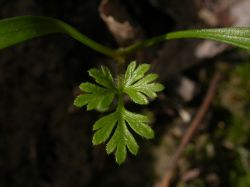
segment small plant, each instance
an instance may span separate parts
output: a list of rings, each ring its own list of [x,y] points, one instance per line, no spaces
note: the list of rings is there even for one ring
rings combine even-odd
[[[89,70],[89,75],[95,80],[95,84],[88,82],[80,84],[80,89],[83,93],[76,98],[74,102],[75,106],[80,107],[87,106],[87,110],[107,111],[111,105],[115,106],[115,111],[106,115],[95,122],[93,129],[95,131],[92,143],[96,145],[107,142],[106,150],[108,154],[115,152],[116,161],[119,165],[125,161],[128,149],[132,154],[136,155],[139,147],[129,128],[139,135],[147,139],[154,138],[154,132],[149,125],[149,120],[147,116],[129,111],[125,108],[124,98],[126,94],[134,103],[142,105],[148,105],[149,98],[153,99],[157,97],[157,93],[165,89],[162,84],[153,82],[159,77],[155,74],[146,74],[150,68],[150,64],[141,64],[137,66],[135,62],[131,62],[127,67],[125,72],[120,71],[117,76],[113,76],[107,67],[96,68]],[[250,50],[250,28],[227,28],[201,29],[178,31],[165,34],[149,39],[135,43],[125,48],[112,49],[96,42],[90,39],[68,24],[57,19],[48,17],[30,16],[20,16],[17,17],[0,20],[0,50],[8,47],[36,37],[54,33],[64,33],[100,53],[112,58],[118,65],[119,70],[123,69],[126,62],[126,57],[137,50],[153,45],[166,40],[185,38],[194,38],[209,39],[229,44],[246,49]]]
[[[149,120],[147,116],[130,112],[125,107],[123,98],[126,93],[134,103],[144,105],[149,103],[147,97],[153,98],[157,97],[156,92],[162,91],[164,87],[158,83],[152,83],[158,76],[155,74],[151,74],[145,75],[151,66],[147,64],[142,64],[136,67],[136,62],[131,62],[128,67],[124,75],[120,74],[116,79],[113,78],[108,68],[106,67],[101,67],[101,70],[93,69],[89,70],[89,74],[99,85],[94,84],[87,82],[81,84],[80,89],[85,93],[77,97],[74,102],[75,106],[81,107],[87,104],[87,110],[91,110],[96,109],[102,111],[107,110],[116,96],[116,111],[105,116],[98,120],[93,126],[93,130],[96,131],[93,137],[93,144],[96,145],[103,143],[111,136],[112,136],[108,142],[106,148],[108,155],[116,150],[115,154],[117,163],[120,164],[125,160],[126,156],[127,148],[132,154],[136,155],[139,147],[134,138],[127,127],[127,125],[142,137],[149,139],[154,137],[154,131],[148,126]],[[111,135],[114,128],[115,128],[113,135]]]

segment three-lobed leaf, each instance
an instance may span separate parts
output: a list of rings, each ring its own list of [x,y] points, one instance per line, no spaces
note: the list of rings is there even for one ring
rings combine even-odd
[[[155,74],[151,74],[145,75],[150,68],[150,64],[142,64],[136,67],[136,62],[129,63],[129,65],[124,75],[118,75],[116,79],[113,78],[111,73],[107,67],[102,67],[99,69],[94,68],[88,71],[90,76],[95,80],[96,84],[87,82],[80,84],[79,89],[84,92],[76,98],[74,102],[75,106],[80,107],[87,106],[87,110],[91,110],[95,109],[103,111],[108,109],[114,98],[116,96],[118,100],[116,111],[105,116],[96,121],[93,127],[94,133],[92,141],[94,145],[98,145],[107,141],[106,150],[108,154],[115,153],[116,162],[119,164],[123,163],[126,158],[127,152],[128,151],[134,155],[137,154],[139,147],[134,137],[130,131],[132,130],[137,134],[143,138],[150,139],[154,137],[154,132],[149,125],[149,120],[147,116],[131,112],[125,109],[123,99],[123,95],[127,93],[131,98],[131,99],[137,103],[142,104],[148,103],[147,97],[154,98],[156,97],[156,92],[163,90],[163,85],[153,82],[158,76]],[[144,103],[138,102],[140,99],[145,101]],[[133,96],[137,94],[137,97]]]
[[[102,86],[107,88],[111,90],[114,90],[115,88],[115,86],[113,78],[111,73],[107,67],[103,66],[102,65],[100,69],[98,69],[94,68],[89,70],[88,72],[90,77],[94,78],[95,81]]]
[[[150,139],[154,137],[154,131],[148,126],[149,120],[147,116],[139,114],[134,113],[127,110],[125,110],[124,114],[124,118],[127,122],[130,127],[138,134],[143,137],[147,139]]]
[[[139,135],[148,139],[154,138],[154,133],[150,126],[148,125],[149,121],[148,117],[143,115],[137,114],[130,112],[124,108],[122,108],[108,115],[101,118],[94,124],[93,129],[96,131],[93,137],[92,143],[96,145],[106,142],[111,135],[111,137],[106,146],[106,150],[108,154],[115,152],[116,162],[119,164],[123,163],[125,159],[127,154],[127,149],[134,155],[136,155],[138,151],[139,147],[133,135],[129,130],[128,126],[135,132]]]
[[[83,83],[79,86],[81,90],[85,92],[85,93],[78,96],[77,97],[74,102],[74,105],[78,107],[82,107],[85,105],[87,105],[87,110],[91,110],[96,109],[100,111],[104,111],[108,109],[114,98],[114,94],[111,90],[104,88],[101,87],[91,83],[85,82],[87,83]]]
[[[114,50],[100,44],[90,39],[68,24],[56,19],[48,17],[30,16],[21,16],[17,17],[0,20],[0,49],[2,49],[36,37],[54,33],[63,33],[68,35],[89,47],[101,53],[111,57],[123,56],[132,52],[138,49],[153,45],[165,40],[185,38],[195,38],[208,39],[222,42],[250,50],[250,27],[240,28],[229,28],[207,29],[186,30],[169,33],[136,43],[122,50]],[[148,98],[155,98],[159,92],[164,89],[163,85],[154,82],[157,78],[157,74],[151,74],[145,75],[150,66],[147,64],[142,64],[137,67],[135,61],[129,64],[122,81],[122,85],[116,84],[108,68],[104,67],[100,69],[90,69],[89,75],[94,78],[97,84],[88,83],[88,82],[80,84],[80,89],[84,92],[75,99],[74,104],[79,107],[87,105],[87,110],[91,110],[96,109],[102,111],[107,110],[114,99],[115,95],[119,97],[122,95],[120,92],[128,94],[132,101],[138,104],[148,104]],[[135,139],[129,130],[129,128],[141,136],[149,139],[154,137],[154,131],[148,125],[149,121],[147,117],[142,115],[133,113],[128,111],[122,107],[122,111],[118,105],[116,112],[110,114],[98,120],[95,124],[93,129],[96,131],[93,138],[93,144],[96,145],[108,141],[106,149],[109,154],[115,151],[116,161],[120,164],[125,160],[127,153],[127,148],[133,155],[137,154],[139,147]],[[118,86],[122,87],[121,91]]]
[[[104,111],[108,109],[114,98],[116,92],[113,78],[111,73],[107,67],[101,67],[101,69],[99,70],[95,68],[89,70],[89,75],[100,85],[90,83],[88,82],[83,83],[79,85],[80,90],[84,92],[84,93],[79,95],[74,101],[74,105],[78,107],[82,107],[86,105],[87,105],[87,110],[91,110],[95,109],[100,111]]]
[[[125,74],[124,79],[124,87],[123,89],[126,94],[128,94],[132,101],[133,101],[138,104],[142,104],[143,105],[148,104],[148,97],[154,99],[157,95],[156,93],[161,91],[165,88],[162,84],[152,82],[154,81],[158,78],[157,74],[152,74],[152,73],[145,76],[145,74],[149,69],[149,64],[142,64],[137,67],[136,66],[136,62],[131,62],[128,67]]]
[[[118,117],[116,112],[114,113],[112,113],[101,118],[97,121],[95,123],[93,127],[93,130],[96,131],[93,137],[92,141],[94,145],[97,145],[102,143],[106,141],[110,136],[113,130],[116,125],[117,121],[117,117]]]

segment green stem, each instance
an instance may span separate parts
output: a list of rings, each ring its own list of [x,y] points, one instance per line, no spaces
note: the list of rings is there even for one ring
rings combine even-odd
[[[123,79],[122,75],[118,75],[116,79],[117,89],[117,100],[118,98],[117,105],[117,112],[121,112],[124,108],[124,86],[123,81],[124,77]]]
[[[47,18],[59,25],[60,27],[64,29],[64,33],[68,34],[70,36],[83,44],[96,51],[100,53],[113,58],[115,55],[116,51],[113,49],[107,47],[99,43],[98,43],[84,35],[74,28],[68,24],[59,20],[58,20],[51,18]]]
[[[117,55],[115,50],[107,47],[94,41],[81,33],[76,29],[64,22],[54,18],[39,16],[20,16],[16,17],[10,18],[0,20],[0,50],[13,45],[20,43],[29,39],[35,38],[41,36],[54,33],[63,33],[68,35],[85,45],[96,51],[105,55],[113,58]]]
[[[158,43],[162,42],[166,40],[176,39],[183,38],[198,37],[192,32],[194,31],[190,30],[188,31],[184,31],[172,32],[158,36],[135,43],[125,48],[121,48],[118,50],[117,51],[118,54],[122,54],[126,55],[131,53],[137,50],[147,47],[149,47]]]
[[[172,32],[158,36],[133,44],[125,48],[121,48],[117,50],[117,54],[127,55],[137,50],[154,45],[163,41],[168,40],[186,38],[191,38],[208,39],[217,41],[222,42],[236,46],[247,49],[250,49],[250,44],[249,40],[250,36],[250,29],[248,28],[216,28],[212,29],[202,29],[188,30]]]
[[[20,16],[16,17],[5,19],[0,20],[0,50],[13,45],[20,43],[29,39],[35,38],[41,36],[54,33],[63,33],[68,35],[85,45],[98,52],[114,59],[118,63],[120,68],[125,62],[126,56],[131,53],[142,48],[148,47],[163,41],[167,40],[185,38],[196,38],[209,39],[222,42],[250,50],[250,27],[236,28],[225,28],[205,29],[201,29],[172,32],[158,36],[136,43],[125,48],[112,49],[94,41],[81,33],[76,29],[68,24],[60,20],[48,17],[36,16]]]

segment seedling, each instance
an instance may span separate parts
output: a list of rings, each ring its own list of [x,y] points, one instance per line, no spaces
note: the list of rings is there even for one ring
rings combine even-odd
[[[154,131],[148,126],[149,120],[147,116],[130,112],[125,107],[123,97],[126,93],[134,103],[145,105],[149,103],[147,97],[153,98],[157,97],[156,92],[162,91],[164,87],[158,83],[152,83],[158,76],[155,74],[149,74],[145,76],[145,73],[149,70],[150,66],[147,64],[142,64],[136,67],[136,62],[131,62],[128,67],[124,75],[120,74],[116,79],[113,79],[112,75],[107,67],[101,67],[101,70],[93,69],[89,70],[89,75],[94,78],[98,85],[87,82],[80,85],[80,89],[85,93],[76,97],[74,104],[79,107],[87,105],[87,110],[91,110],[96,109],[102,111],[107,110],[114,99],[116,95],[116,111],[99,119],[94,125],[92,129],[96,131],[93,137],[93,144],[96,145],[103,143],[109,138],[110,138],[106,147],[107,153],[109,154],[116,150],[116,162],[119,164],[125,160],[127,148],[132,154],[136,155],[139,147],[134,138],[127,127],[127,125],[142,137],[149,139],[154,137]],[[113,136],[111,134],[114,129]]]
[[[88,71],[89,75],[93,78],[96,83],[85,82],[79,85],[80,89],[83,93],[78,96],[74,101],[74,105],[78,107],[87,106],[87,110],[97,110],[101,112],[106,111],[111,108],[111,105],[115,106],[115,110],[96,121],[93,126],[94,134],[92,142],[96,145],[103,143],[107,141],[106,150],[108,154],[115,152],[116,163],[120,164],[124,162],[127,154],[127,150],[136,156],[139,147],[130,129],[139,135],[147,139],[154,138],[154,132],[149,125],[149,118],[145,115],[134,113],[126,109],[124,99],[126,95],[136,104],[145,105],[149,104],[149,98],[153,99],[157,97],[157,93],[165,89],[162,84],[153,82],[159,77],[155,74],[146,74],[150,68],[150,64],[143,64],[137,65],[136,62],[131,62],[127,67],[125,72],[119,71],[118,75],[113,76],[108,68],[103,66],[99,69],[94,68]],[[250,28],[246,27],[242,28],[226,28],[204,29],[187,30],[167,33],[156,37],[135,43],[125,48],[112,49],[96,42],[84,35],[68,24],[60,20],[48,17],[30,16],[21,16],[17,17],[0,20],[0,50],[36,37],[54,33],[64,33],[96,51],[112,58],[118,65],[119,69],[126,64],[126,57],[137,50],[153,45],[166,40],[185,38],[192,38],[209,39],[229,44],[249,50],[250,48]]]

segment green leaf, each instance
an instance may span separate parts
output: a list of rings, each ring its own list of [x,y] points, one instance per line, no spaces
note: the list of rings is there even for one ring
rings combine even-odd
[[[145,73],[149,70],[150,66],[149,64],[143,64],[139,65],[136,69],[136,62],[134,61],[130,63],[127,68],[124,79],[125,86],[128,86],[132,84],[143,77]]]
[[[129,147],[129,151],[130,151],[134,154],[136,154],[138,150],[138,146],[135,140],[132,135],[128,130],[126,126],[125,120],[123,118],[123,111],[116,111],[113,115],[117,117],[112,122],[110,121],[109,123],[117,123],[115,131],[113,135],[107,144],[106,149],[108,154],[109,154],[115,151],[115,155],[116,161],[119,165],[125,161],[127,153],[127,147]],[[102,129],[101,127],[96,133]]]
[[[137,114],[130,112],[124,108],[120,110],[119,109],[115,112],[103,117],[96,122],[93,129],[96,131],[93,138],[93,144],[96,145],[104,142],[108,139],[110,135],[111,137],[106,146],[106,150],[108,154],[115,152],[116,161],[119,165],[124,162],[127,154],[127,149],[135,156],[138,152],[139,147],[135,139],[129,130],[127,126],[129,125],[137,134],[148,139],[154,138],[154,133],[152,129],[148,125],[149,121],[147,117],[143,115]],[[113,136],[110,134],[114,130]]]
[[[172,33],[168,36],[171,38],[172,37],[176,39],[177,38],[194,38],[209,39],[233,45],[239,47],[244,48],[249,50],[250,48],[250,28],[246,27],[247,28],[241,27],[243,28],[235,28],[231,27],[233,28],[226,28],[206,29],[200,29],[194,30],[180,31]]]
[[[213,40],[229,44],[238,47],[250,50],[250,27],[229,27],[227,28],[221,28],[201,29],[187,30],[172,32],[158,36],[139,42],[136,43],[129,46],[122,51],[123,54],[129,54],[134,51],[137,50],[154,45],[160,42],[167,40],[186,38],[191,38],[206,39]]]
[[[112,113],[108,115],[103,117],[97,121],[96,122],[93,127],[93,130],[97,130],[94,135],[92,141],[94,145],[97,145],[102,143],[106,141],[109,137],[113,129],[116,124],[117,120],[116,120],[117,118],[116,113]]]
[[[93,127],[94,133],[92,141],[94,145],[98,145],[107,141],[106,150],[108,154],[114,153],[116,162],[120,164],[124,162],[128,151],[135,156],[138,152],[139,147],[133,135],[130,131],[133,131],[142,137],[148,139],[154,138],[154,133],[148,124],[149,124],[149,120],[147,116],[131,112],[125,109],[123,98],[124,93],[127,93],[131,98],[131,99],[137,103],[148,103],[148,97],[152,98],[156,98],[156,93],[164,89],[162,84],[152,82],[159,77],[155,74],[149,74],[145,76],[145,74],[151,66],[147,64],[143,64],[136,67],[136,62],[131,62],[128,67],[124,75],[119,75],[114,79],[108,68],[102,67],[99,69],[93,69],[89,70],[89,75],[94,79],[97,84],[87,82],[80,84],[80,90],[84,92],[76,98],[74,104],[79,107],[87,105],[88,110],[96,109],[103,110],[107,109],[112,102],[116,94],[117,98],[117,104],[115,112],[108,114],[96,121]]]
[[[110,90],[91,83],[85,82],[87,83],[83,83],[79,86],[81,90],[85,92],[85,93],[80,95],[75,99],[74,104],[75,106],[80,107],[87,105],[87,110],[91,110],[96,109],[102,111],[104,111],[108,109],[114,98],[114,94],[116,94]]]
[[[100,70],[95,68],[91,69],[88,71],[90,76],[95,79],[96,82],[101,85],[107,88],[114,90],[115,88],[114,81],[111,73],[107,67],[103,66],[102,66]]]
[[[147,138],[148,139],[154,138],[154,131],[148,126],[149,120],[147,116],[142,115],[130,112],[126,110],[124,114],[124,117],[127,122],[132,129],[138,134],[143,137]]]
[[[155,93],[161,91],[165,88],[162,84],[156,83],[152,83],[159,77],[155,74],[149,74],[145,76],[145,74],[149,69],[150,65],[148,64],[143,64],[139,65],[136,69],[136,64],[135,62],[131,62],[128,67],[124,77],[124,86],[123,91],[129,95],[129,96],[132,100],[133,101],[138,104],[148,104],[148,98],[146,97],[153,98],[151,99],[156,98],[157,94]]]
[[[125,132],[127,141],[127,146],[129,150],[133,155],[137,155],[139,147],[136,141],[133,136],[127,128],[126,126]]]
[[[20,16],[16,17],[0,20],[0,49],[2,49],[22,42],[30,39],[49,34],[56,33],[62,33],[66,34],[82,43],[87,46],[99,52],[108,56],[113,56],[115,52],[114,50],[106,47],[90,39],[68,24],[60,20],[48,17],[36,16]]]

